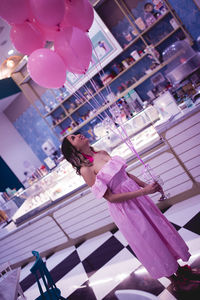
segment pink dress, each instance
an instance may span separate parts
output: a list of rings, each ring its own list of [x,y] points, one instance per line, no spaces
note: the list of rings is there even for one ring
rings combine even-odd
[[[184,261],[188,260],[190,256],[187,246],[184,241],[174,228],[160,211],[159,209],[148,196],[141,196],[130,200],[118,203],[114,203],[108,202],[109,210],[112,217],[115,223],[124,236],[137,257],[153,278],[159,278],[165,276],[170,276],[176,272],[178,266],[177,261],[180,257]],[[137,190],[140,188],[137,183],[128,176],[125,170],[127,166],[125,160],[118,156],[113,156],[102,168],[97,175],[95,183],[91,189],[96,198],[102,198],[108,187],[109,187],[113,193],[123,193]]]

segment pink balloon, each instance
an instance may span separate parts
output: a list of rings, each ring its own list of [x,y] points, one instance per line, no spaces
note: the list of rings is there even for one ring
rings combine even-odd
[[[47,26],[55,26],[61,23],[64,17],[65,9],[65,0],[30,0],[30,4],[32,11],[33,15],[40,24]]]
[[[21,24],[26,20],[28,19],[30,14],[29,1],[25,0],[0,0],[0,16],[8,22],[11,23],[17,24]]]
[[[10,35],[11,40],[17,50],[22,53],[25,54],[29,55],[34,51],[39,48],[40,48],[44,47],[45,43],[45,39],[43,34],[38,30],[30,23],[26,22],[27,23],[16,25],[15,25],[11,28]]]
[[[67,27],[60,31],[56,37],[54,44],[55,51],[62,57],[64,61],[68,71],[80,74],[84,74],[87,70],[89,66],[91,60],[92,52],[92,45],[91,41],[85,32],[75,27]]]
[[[38,49],[33,52],[30,56],[28,60],[27,68],[29,72],[32,79],[38,84],[43,87],[48,88],[60,88],[65,83],[66,79],[66,68],[62,59],[57,53],[53,51],[46,48],[42,48],[44,49]]]
[[[66,0],[66,10],[63,22],[62,21],[61,26],[65,27],[66,26],[74,26],[84,31],[88,31],[90,28],[93,22],[94,18],[94,11],[92,6],[88,0],[76,0],[70,1],[72,0]]]
[[[46,41],[54,41],[56,36],[56,35],[60,30],[59,26],[49,27],[47,27],[41,24],[35,19],[32,20],[34,21],[32,21],[34,25],[38,30],[42,32],[44,36]]]

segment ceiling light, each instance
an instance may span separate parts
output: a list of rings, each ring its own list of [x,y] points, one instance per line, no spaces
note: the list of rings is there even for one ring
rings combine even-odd
[[[13,68],[15,64],[13,60],[7,60],[6,64],[8,68]]]
[[[20,61],[21,61],[22,57],[21,55],[13,55],[15,56],[10,56],[8,59],[4,60],[2,64],[0,66],[0,79],[7,78],[5,77],[10,77],[10,76],[14,69]]]
[[[14,53],[14,50],[12,49],[8,51],[8,55],[10,55]]]

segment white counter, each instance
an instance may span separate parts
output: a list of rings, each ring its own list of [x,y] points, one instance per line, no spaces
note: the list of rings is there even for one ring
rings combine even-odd
[[[15,224],[10,224],[5,228],[0,230],[0,264],[8,260],[13,264],[19,264],[28,260],[32,257],[31,251],[36,250],[43,254],[47,254],[54,249],[69,246],[114,227],[114,225],[107,209],[107,203],[105,199],[96,200],[88,188],[84,187],[75,194],[66,195],[66,200],[49,208],[31,220],[16,228]],[[146,148],[141,151],[142,159],[151,166],[156,174],[161,176],[164,182],[164,190],[167,194],[170,193],[170,199],[166,201],[171,204],[178,201],[182,201],[196,194],[200,194],[200,106],[183,114],[178,115],[172,120],[158,129],[159,134],[159,138]],[[127,155],[129,164],[127,171],[137,176],[141,176],[143,168],[136,158],[131,155]],[[154,202],[158,204],[159,194],[151,195]]]

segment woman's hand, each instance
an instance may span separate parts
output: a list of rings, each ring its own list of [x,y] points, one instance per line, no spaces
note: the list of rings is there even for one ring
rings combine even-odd
[[[158,191],[159,192],[163,195],[164,193],[162,186],[158,183],[157,183],[159,188]]]
[[[108,187],[103,197],[107,200],[112,203],[118,203],[126,201],[144,195],[152,194],[156,192],[161,192],[162,189],[160,185],[156,182],[155,182],[151,184],[148,184],[142,188],[137,190],[128,192],[124,192],[117,194],[112,193],[112,192]]]
[[[2,222],[8,220],[8,218],[6,214],[3,210],[0,210],[0,222]]]
[[[156,182],[155,182],[151,184],[147,184],[142,190],[144,196],[145,195],[152,194],[156,192],[160,192],[162,189],[160,185]]]

